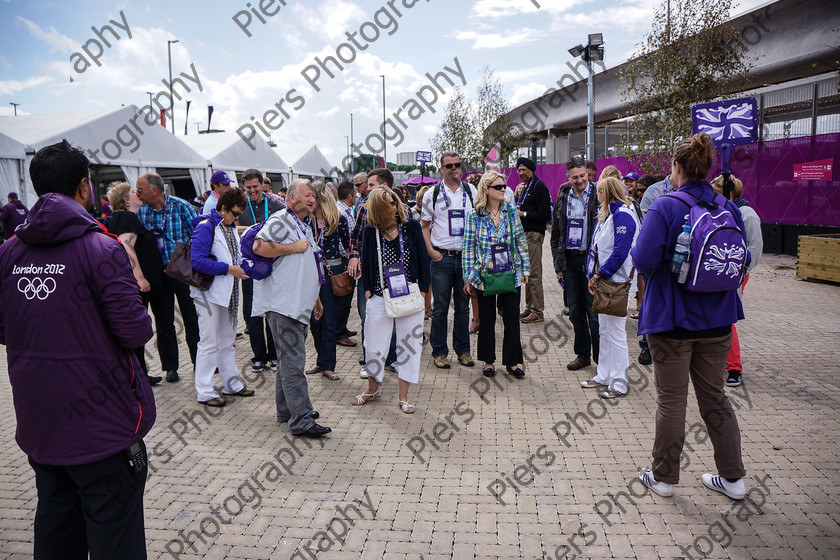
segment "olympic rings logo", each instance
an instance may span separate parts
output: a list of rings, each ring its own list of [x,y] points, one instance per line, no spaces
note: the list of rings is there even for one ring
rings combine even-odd
[[[31,279],[26,277],[21,277],[18,281],[17,286],[19,291],[24,294],[27,300],[32,300],[37,297],[40,300],[45,300],[50,294],[54,292],[57,286],[55,280],[51,277],[42,280],[39,276]]]

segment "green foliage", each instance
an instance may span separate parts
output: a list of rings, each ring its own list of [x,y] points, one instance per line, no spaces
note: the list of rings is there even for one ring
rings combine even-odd
[[[505,116],[511,109],[499,80],[494,75],[494,71],[488,67],[484,67],[477,89],[476,101],[471,101],[461,89],[457,88],[446,107],[440,129],[430,142],[437,162],[442,152],[452,150],[458,152],[461,158],[464,172],[483,170],[485,157],[498,142],[501,146],[502,166],[506,165],[511,154],[518,148],[527,145],[527,137],[511,124],[509,117]]]
[[[744,60],[745,47],[740,41],[740,33],[729,23],[732,0],[705,2],[697,0],[673,0],[669,26],[665,0],[654,12],[651,28],[633,59],[620,74],[623,100],[630,105],[624,117],[629,117],[629,135],[621,140],[618,146],[627,158],[646,172],[659,173],[668,168],[671,151],[675,143],[691,134],[691,108],[694,104],[732,97],[732,84],[746,76],[752,66]]]

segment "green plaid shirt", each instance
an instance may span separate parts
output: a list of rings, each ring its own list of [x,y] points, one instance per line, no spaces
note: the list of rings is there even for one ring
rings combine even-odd
[[[479,216],[473,208],[467,215],[462,257],[462,268],[464,282],[470,284],[478,289],[483,290],[482,272],[491,272],[493,267],[491,245],[502,242],[511,244],[511,235],[508,227],[512,222],[514,243],[510,248],[513,267],[517,286],[522,284],[523,276],[530,274],[530,265],[526,238],[516,209],[512,204],[504,203],[501,209],[505,218],[500,224],[498,230],[494,227],[489,216]]]

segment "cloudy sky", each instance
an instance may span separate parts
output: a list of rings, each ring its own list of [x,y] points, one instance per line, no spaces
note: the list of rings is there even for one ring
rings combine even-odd
[[[180,41],[172,46],[172,76],[189,75],[181,80],[191,91],[176,83],[176,134],[184,134],[185,100],[192,100],[187,131],[194,135],[197,123],[207,127],[207,105],[214,105],[213,127],[250,134],[263,127],[281,147],[317,144],[334,165],[346,154],[346,135],[350,135],[350,113],[354,113],[354,139],[359,143],[382,123],[382,73],[386,76],[386,114],[403,109],[401,130],[388,145],[389,162],[397,152],[429,149],[429,139],[434,135],[452,86],[441,78],[438,101],[426,87],[424,105],[417,92],[430,83],[426,75],[444,72],[460,87],[462,83],[472,97],[483,66],[494,68],[514,106],[537,96],[567,71],[568,48],[585,41],[588,33],[600,32],[604,35],[608,68],[624,62],[635,50],[649,26],[655,0],[286,0],[202,1],[194,0],[129,2],[100,0],[0,0],[0,115],[12,114],[11,102],[19,103],[18,112],[34,114],[118,107],[122,104],[149,105],[149,95],[168,91],[167,39]],[[744,0],[732,15],[742,13],[763,2]],[[105,42],[93,32],[108,24],[115,33],[102,31]],[[325,71],[317,62],[333,56],[343,68],[327,60]],[[166,93],[158,101],[167,104]]]

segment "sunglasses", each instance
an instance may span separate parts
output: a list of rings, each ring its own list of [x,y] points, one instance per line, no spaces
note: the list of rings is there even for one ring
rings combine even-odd
[[[354,183],[354,185],[357,189],[358,188],[366,184],[365,182],[361,182],[359,183]]]
[[[447,169],[452,169],[453,167],[457,169],[457,168],[461,168],[461,162],[456,162],[458,163],[449,163],[442,166]]]
[[[235,217],[233,218],[238,218],[242,213],[242,211],[240,211],[230,210],[230,213]]]
[[[496,184],[492,185],[489,185],[488,188],[493,190],[502,191],[506,189],[506,185],[504,184]]]

